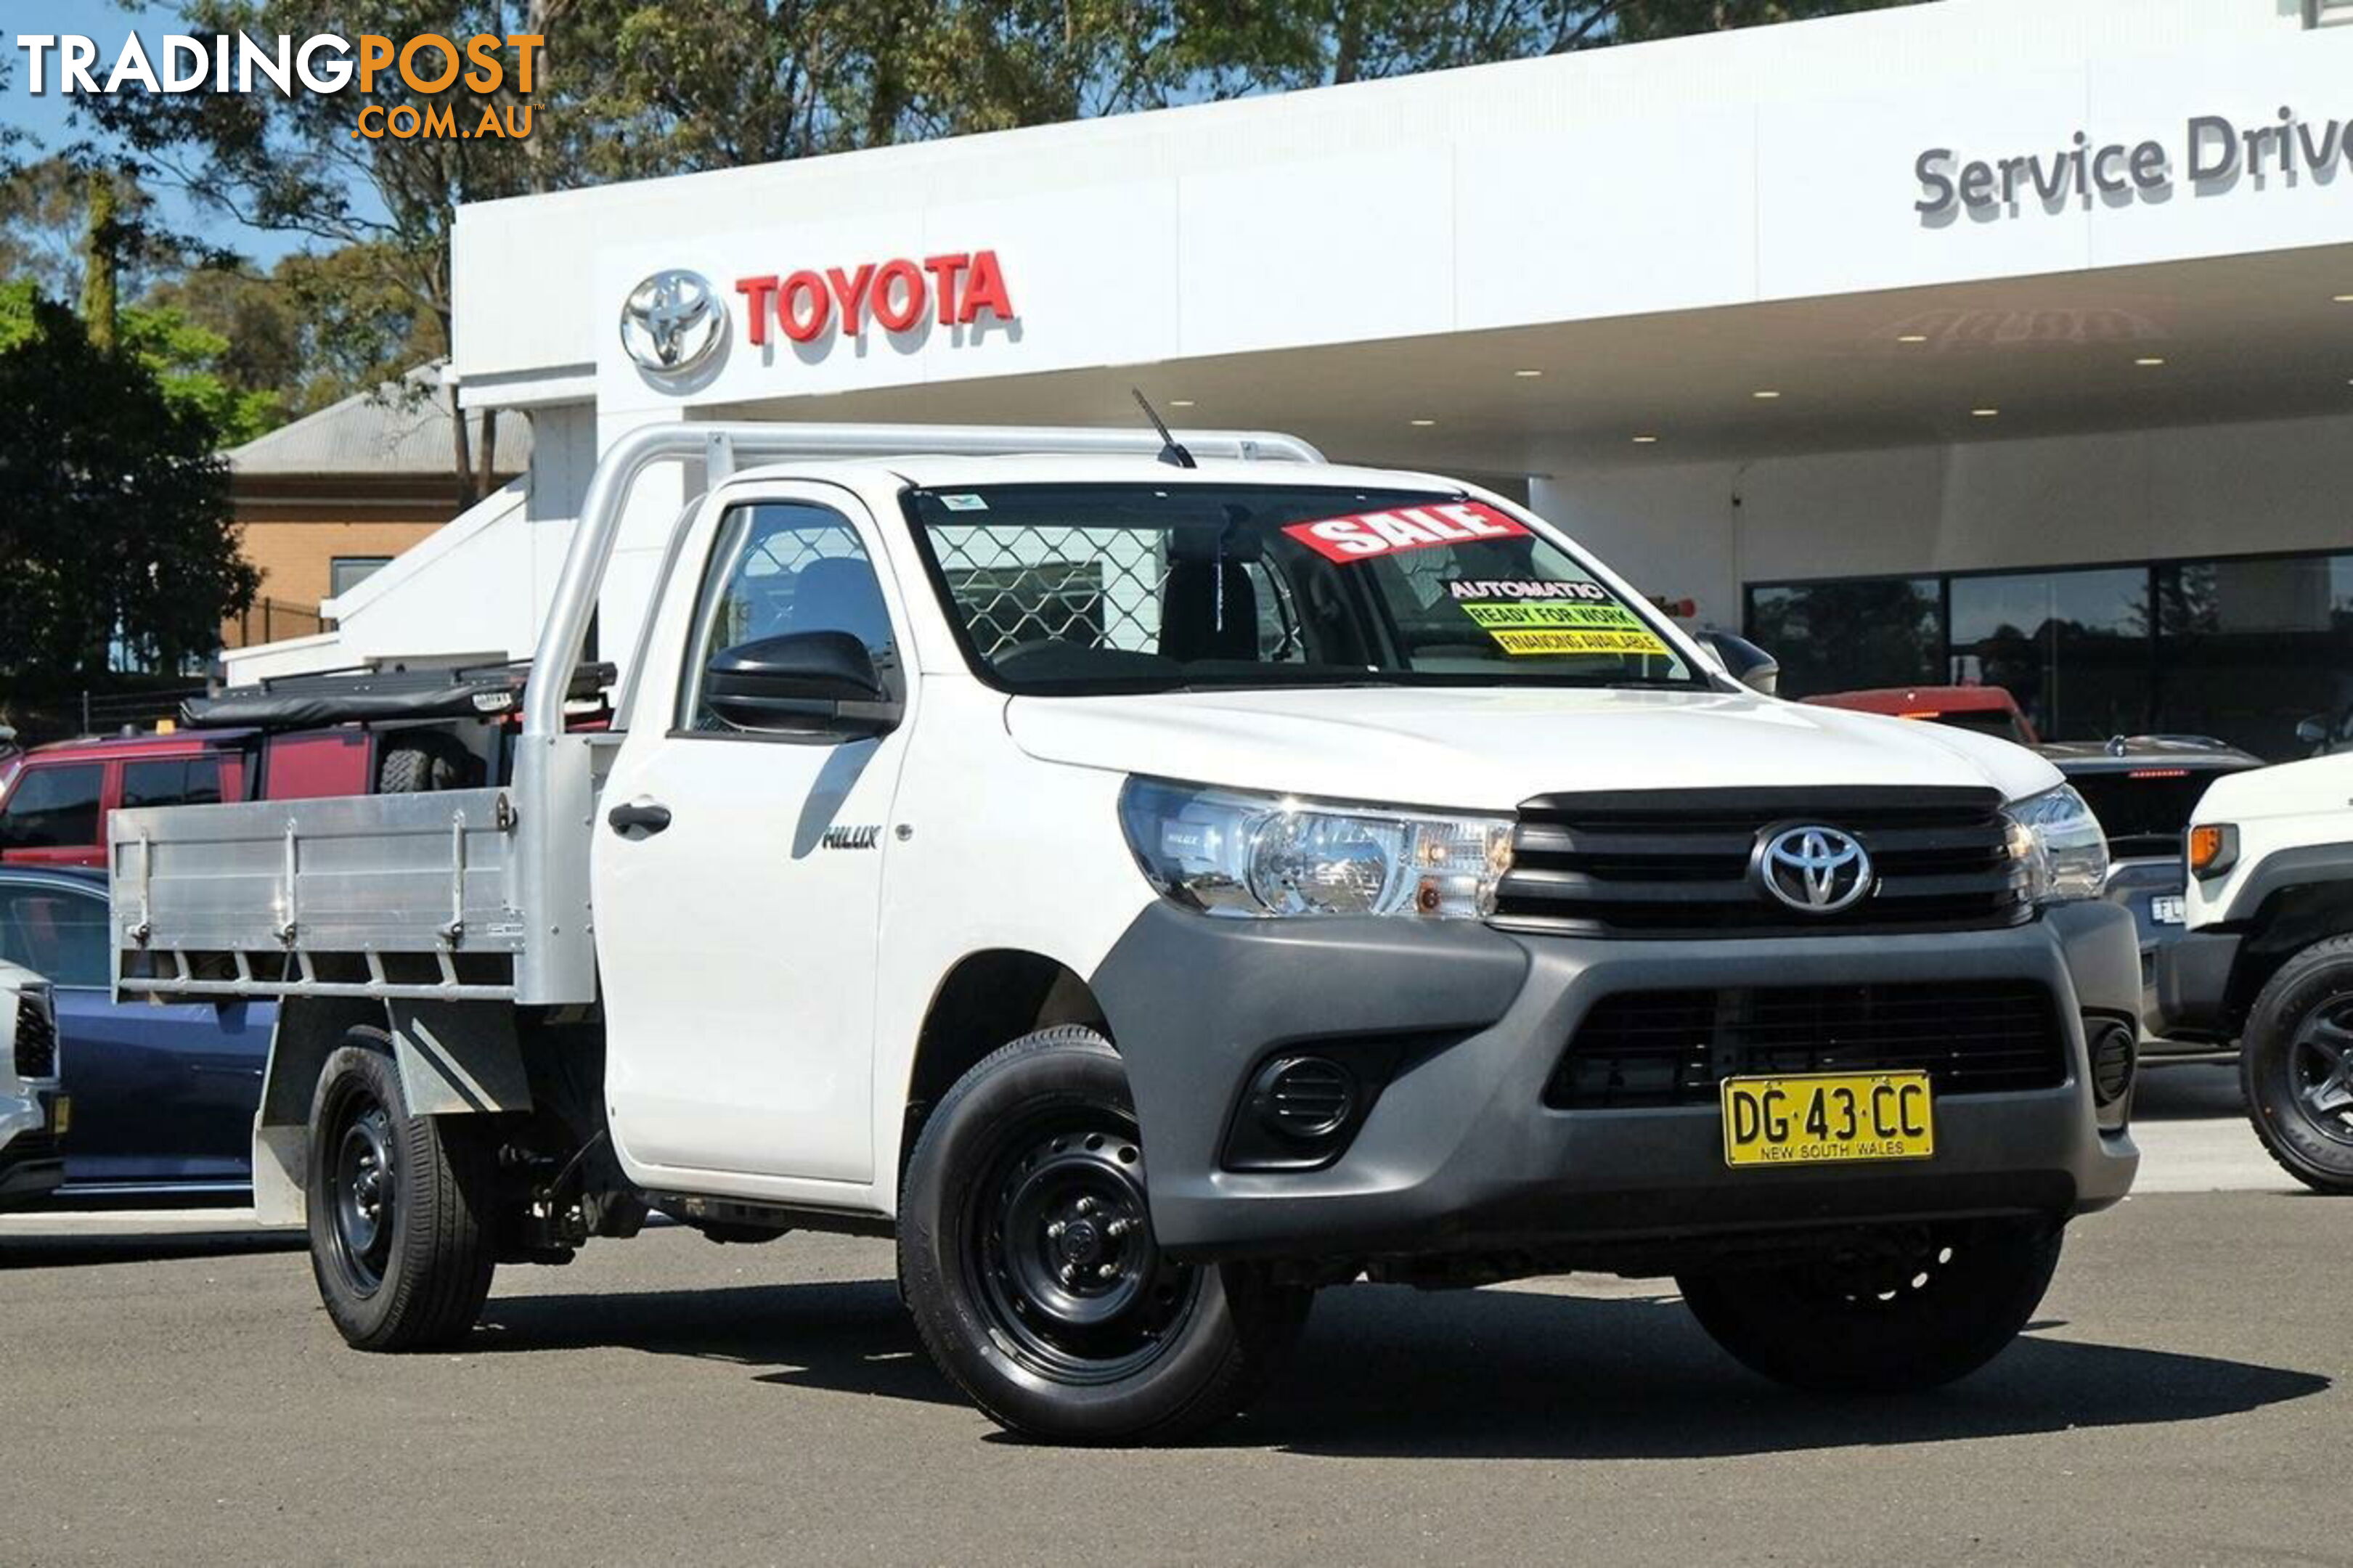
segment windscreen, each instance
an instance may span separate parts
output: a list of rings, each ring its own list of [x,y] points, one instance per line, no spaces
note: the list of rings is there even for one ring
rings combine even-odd
[[[1124,484],[993,486],[911,492],[906,503],[952,619],[980,672],[1008,690],[1048,693],[1334,684],[1534,685],[1692,688],[1704,682],[1645,615],[1599,582],[1577,558],[1497,507],[1457,494],[1308,488]]]

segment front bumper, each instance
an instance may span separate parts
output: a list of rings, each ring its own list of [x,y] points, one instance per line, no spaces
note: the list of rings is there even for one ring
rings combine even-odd
[[[2166,1035],[2196,1041],[2228,1042],[2236,1037],[2237,1029],[2231,1005],[2230,990],[2242,940],[2236,932],[2201,931],[2186,933],[2160,948],[2156,954],[2154,1027]]]
[[[2104,1132],[2089,1086],[2082,1013],[2137,1018],[2142,991],[2132,918],[2122,908],[2087,901],[2010,930],[1897,936],[1630,941],[1524,936],[1473,924],[1374,920],[1228,922],[1155,905],[1136,919],[1093,982],[1130,1076],[1150,1161],[1154,1230],[1163,1247],[1192,1259],[1261,1257],[1334,1261],[1514,1254],[1639,1272],[1674,1267],[1692,1252],[1873,1224],[1997,1215],[2059,1219],[2113,1205],[2129,1190],[2139,1156],[2122,1127]],[[2052,1089],[1939,1098],[1936,1158],[1916,1163],[1734,1170],[1725,1163],[1715,1106],[1564,1110],[1546,1107],[1544,1089],[1580,1019],[1599,998],[1616,990],[2023,979],[2048,984],[2065,1025],[2070,1064],[2065,1083]],[[1321,1169],[1271,1173],[1221,1168],[1227,1131],[1252,1073],[1282,1046],[1371,1037],[1398,1039],[1403,1061],[1339,1157]]]
[[[62,1184],[63,1163],[58,1136],[52,1130],[52,1108],[55,1097],[45,1092],[0,1100],[0,1208],[20,1206],[42,1198]]]

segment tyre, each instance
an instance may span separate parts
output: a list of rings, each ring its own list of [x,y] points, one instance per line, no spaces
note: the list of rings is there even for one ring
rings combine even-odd
[[[1274,1285],[1261,1268],[1181,1265],[1159,1252],[1152,1234],[1137,1122],[1120,1058],[1098,1033],[1067,1026],[1028,1036],[992,1055],[962,1078],[929,1118],[907,1167],[899,1226],[900,1285],[925,1348],[943,1373],[995,1421],[1018,1434],[1061,1443],[1172,1443],[1239,1410],[1303,1327],[1313,1291]]]
[[[479,762],[453,737],[430,729],[396,731],[385,737],[378,772],[377,794],[428,793],[468,787],[479,778]]]
[[[492,1197],[497,1170],[485,1129],[471,1120],[409,1116],[386,1035],[376,1029],[353,1029],[325,1062],[310,1113],[307,1187],[309,1250],[322,1300],[345,1342],[359,1350],[392,1352],[444,1347],[462,1338],[475,1322],[491,1282],[495,1260]]]
[[[2299,1181],[2324,1194],[2353,1194],[2353,936],[2339,936],[2315,944],[2293,955],[2263,987],[2251,1010],[2241,1050],[2242,1081],[2254,1130],[2274,1160]]]
[[[1896,1393],[1940,1386],[1975,1371],[2004,1349],[2031,1320],[2049,1284],[2062,1247],[2059,1229],[2032,1224],[1983,1222],[1913,1230],[1886,1248],[1790,1265],[1714,1271],[1678,1278],[1685,1301],[1709,1336],[1744,1365],[1774,1381],[1809,1391],[1840,1394]]]

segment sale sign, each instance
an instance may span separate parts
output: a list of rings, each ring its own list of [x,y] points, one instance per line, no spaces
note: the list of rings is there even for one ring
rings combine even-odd
[[[1426,504],[1332,517],[1289,525],[1282,531],[1331,561],[1347,563],[1425,548],[1527,536],[1530,531],[1497,508],[1482,502],[1463,501]]]

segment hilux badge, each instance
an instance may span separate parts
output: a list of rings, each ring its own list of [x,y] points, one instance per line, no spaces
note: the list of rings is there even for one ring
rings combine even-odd
[[[1766,890],[1788,907],[1806,913],[1826,915],[1850,908],[1871,891],[1873,880],[1871,858],[1859,841],[1842,830],[1817,825],[1799,825],[1780,830],[1761,842],[1755,859],[1755,873]]]

